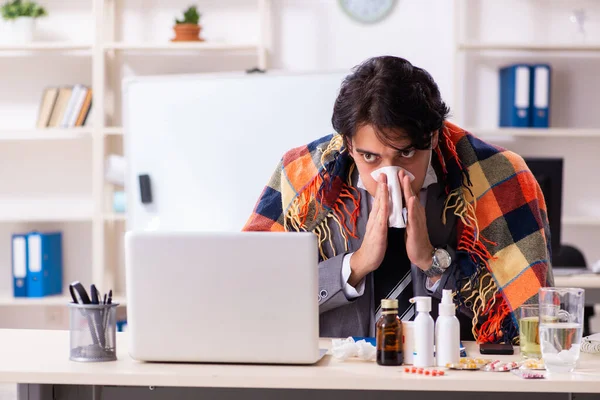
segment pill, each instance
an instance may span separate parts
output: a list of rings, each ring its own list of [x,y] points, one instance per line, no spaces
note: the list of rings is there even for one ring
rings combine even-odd
[[[423,374],[424,371],[423,368],[419,368],[418,370],[418,374]]]
[[[444,371],[438,371],[439,376],[442,376],[446,373]]]
[[[412,367],[412,368],[411,372],[414,373],[416,373],[417,369],[416,367]]]
[[[432,373],[428,370],[427,370],[423,373],[428,376]]]
[[[410,372],[410,368],[409,367],[405,367],[404,370],[405,374],[406,373]]]
[[[431,372],[431,375],[435,377],[436,376],[438,376],[438,372],[439,371],[435,370]]]

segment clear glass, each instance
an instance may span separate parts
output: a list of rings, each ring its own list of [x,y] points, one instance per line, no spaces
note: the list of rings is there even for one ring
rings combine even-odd
[[[539,332],[539,304],[533,305],[525,305],[520,307],[519,329],[520,339],[520,349],[521,355],[525,358],[541,358],[541,354]]]
[[[540,336],[541,351],[547,370],[551,373],[568,373],[574,370],[580,355],[580,346],[582,338],[584,310],[584,290],[579,288],[541,288],[539,294]]]

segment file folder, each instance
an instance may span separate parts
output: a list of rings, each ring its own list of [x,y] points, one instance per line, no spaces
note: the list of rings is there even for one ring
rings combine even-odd
[[[551,67],[547,64],[536,64],[531,67],[532,81],[532,99],[531,97],[532,110],[531,114],[532,122],[531,126],[541,128],[549,128],[550,97],[551,77]]]
[[[34,232],[27,234],[28,265],[27,276],[27,288],[29,297],[42,297],[62,293],[63,281],[63,270],[62,235],[60,232],[47,233]]]
[[[28,297],[27,284],[27,240],[27,236],[24,234],[12,234],[12,261],[13,283],[13,293],[14,297]]]
[[[514,64],[500,69],[499,79],[500,87],[500,127],[530,127],[530,110],[531,70],[529,65],[523,64]]]

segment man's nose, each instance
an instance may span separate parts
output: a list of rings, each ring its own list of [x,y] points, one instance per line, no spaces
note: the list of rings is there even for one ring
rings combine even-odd
[[[395,166],[394,164],[394,160],[392,159],[388,159],[382,158],[382,162],[380,163],[381,167]]]

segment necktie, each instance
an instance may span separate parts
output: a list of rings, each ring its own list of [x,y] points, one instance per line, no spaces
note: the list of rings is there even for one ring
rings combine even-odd
[[[398,299],[398,314],[401,320],[411,320],[414,316],[414,305],[409,302],[410,298],[414,297],[411,273],[411,264],[407,254],[405,243],[405,228],[388,228],[388,237],[386,253],[382,262],[378,269],[374,273],[374,298],[376,306],[376,322],[381,315],[380,304],[382,298]]]

